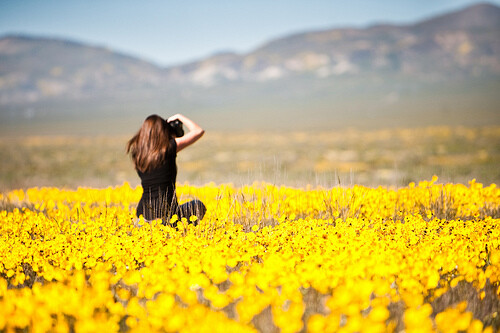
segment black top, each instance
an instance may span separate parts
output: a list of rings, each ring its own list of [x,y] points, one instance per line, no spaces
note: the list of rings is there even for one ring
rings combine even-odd
[[[137,208],[136,214],[138,217],[142,214],[146,220],[151,220],[159,218],[168,219],[174,214],[178,214],[178,204],[175,192],[175,186],[177,173],[176,156],[177,145],[175,139],[171,139],[166,154],[165,161],[160,167],[145,173],[137,170],[143,189],[143,193]]]

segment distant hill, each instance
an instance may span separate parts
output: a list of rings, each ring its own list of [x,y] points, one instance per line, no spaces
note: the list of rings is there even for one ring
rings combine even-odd
[[[116,89],[134,89],[152,87],[157,87],[165,81],[165,74],[162,69],[144,61],[121,54],[102,48],[89,46],[76,42],[25,36],[6,36],[0,40],[0,104],[6,104],[20,102],[35,102],[39,100],[62,97],[78,99],[96,93],[110,92]]]
[[[500,74],[500,7],[488,4],[480,4],[458,11],[433,18],[414,24],[401,26],[391,25],[377,25],[362,29],[348,28],[306,32],[274,40],[247,54],[222,54],[187,65],[169,69],[169,77],[194,83],[209,85],[224,81],[246,80],[253,81],[263,81],[277,79],[299,74],[309,73],[319,78],[373,72],[392,73],[410,75],[420,78],[426,78],[430,75],[438,79],[461,78],[470,76],[495,75]]]
[[[268,127],[335,126],[358,124],[363,120],[380,117],[382,125],[415,124],[427,114],[429,121],[498,122],[500,99],[496,96],[500,83],[500,6],[482,3],[408,25],[376,25],[365,28],[339,28],[299,33],[273,40],[246,54],[222,53],[192,63],[166,68],[100,47],[91,46],[76,42],[39,37],[9,35],[0,39],[0,119],[4,124],[47,119],[81,119],[81,114],[112,118],[117,116],[138,119],[149,112],[194,112],[216,127],[227,122],[227,128],[238,123],[242,126],[266,126],[261,120],[265,115]],[[470,111],[484,112],[479,118],[467,116]]]

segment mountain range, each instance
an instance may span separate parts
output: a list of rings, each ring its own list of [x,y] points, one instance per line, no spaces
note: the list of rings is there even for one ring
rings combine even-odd
[[[224,52],[190,63],[166,68],[101,47],[87,45],[73,41],[32,36],[8,35],[0,38],[0,120],[5,124],[69,119],[73,121],[97,115],[111,119],[118,116],[135,121],[149,113],[159,112],[163,113],[186,112],[197,115],[214,127],[248,126],[275,127],[305,127],[353,125],[369,119],[388,125],[417,125],[425,117],[429,123],[449,122],[481,124],[499,123],[500,100],[497,93],[500,87],[500,7],[485,2],[407,25],[378,24],[364,28],[351,27],[302,32],[273,40],[245,54]]]

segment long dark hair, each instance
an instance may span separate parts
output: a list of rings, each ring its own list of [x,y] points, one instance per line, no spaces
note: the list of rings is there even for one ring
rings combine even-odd
[[[127,146],[127,154],[130,154],[136,169],[142,172],[147,172],[160,166],[164,162],[166,153],[169,147],[169,142],[171,135],[166,120],[157,115],[151,115],[146,118],[137,134],[128,141]]]

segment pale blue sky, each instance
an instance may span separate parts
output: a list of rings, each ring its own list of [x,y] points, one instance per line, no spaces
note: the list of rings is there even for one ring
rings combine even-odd
[[[430,16],[478,3],[474,0],[283,0],[233,0],[229,1],[219,0],[150,0],[146,1],[118,0],[0,0],[0,36],[13,33],[34,34],[39,36],[60,37],[106,47],[151,61],[164,66],[188,62],[221,51],[247,52],[274,38],[301,31],[337,27],[361,27],[376,23],[410,23]],[[493,0],[489,3],[500,5],[500,0]]]

